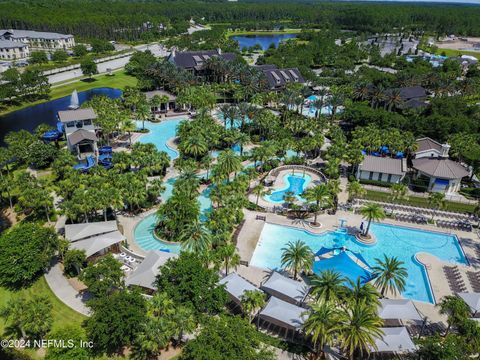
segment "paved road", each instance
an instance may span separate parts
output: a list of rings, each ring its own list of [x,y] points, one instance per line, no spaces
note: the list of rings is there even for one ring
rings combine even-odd
[[[84,315],[89,316],[90,311],[85,302],[88,298],[82,297],[70,284],[64,276],[61,269],[58,261],[55,262],[48,272],[45,275],[46,280],[53,293],[66,305],[76,311]]]
[[[97,69],[100,74],[107,72],[107,69],[111,69],[113,70],[122,68],[129,62],[130,56],[120,58],[111,60],[97,64]],[[74,79],[83,75],[82,71],[79,69],[59,73],[48,76],[48,80],[50,84],[53,84]],[[155,56],[160,57],[164,57],[169,54],[163,46],[158,44],[151,45],[139,45],[134,47],[135,50],[141,51],[150,50]]]

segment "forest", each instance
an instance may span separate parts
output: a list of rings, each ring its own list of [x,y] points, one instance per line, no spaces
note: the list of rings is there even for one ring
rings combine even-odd
[[[28,0],[20,2],[8,0],[0,2],[0,28],[23,28],[54,31],[73,34],[80,39],[104,38],[110,40],[136,40],[185,32],[190,19],[211,24],[234,24],[236,28],[257,29],[265,29],[274,27],[309,28],[334,28],[364,32],[382,32],[397,28],[415,31],[420,30],[439,34],[454,33],[459,35],[480,36],[480,8],[475,6],[459,5],[413,4],[333,2],[272,2],[258,1],[234,3],[223,1],[199,1],[176,1],[173,7],[171,1],[148,1],[106,0],[102,1],[84,0],[80,1],[66,0]],[[159,24],[166,26],[167,30],[160,30]]]

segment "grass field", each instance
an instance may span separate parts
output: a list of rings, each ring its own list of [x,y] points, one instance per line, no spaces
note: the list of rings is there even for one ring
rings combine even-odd
[[[60,328],[66,325],[80,325],[86,318],[85,316],[75,311],[68,307],[56,297],[50,289],[43,276],[35,282],[31,287],[16,292],[0,287],[0,308],[4,307],[10,299],[15,299],[24,295],[30,298],[34,295],[46,295],[49,299],[52,305],[52,310],[53,320],[52,329]],[[0,319],[0,335],[4,334],[5,327],[8,326],[3,319]],[[42,357],[33,350],[26,351],[29,355],[35,358],[40,358]]]
[[[50,99],[44,99],[33,102],[22,103],[22,104],[1,109],[0,114],[1,115],[25,108],[34,105],[46,102],[55,99],[70,95],[75,89],[79,92],[95,88],[106,87],[117,88],[122,89],[126,86],[135,86],[137,82],[137,78],[127,75],[123,70],[121,71],[115,72],[113,76],[101,75],[94,76],[95,81],[89,82],[81,81],[84,77],[73,80],[69,80],[62,84],[55,85],[51,88],[50,95]]]
[[[444,210],[448,211],[457,212],[466,212],[470,213],[474,211],[475,205],[449,201],[446,201],[446,206]],[[409,199],[399,200],[394,201],[400,204],[426,208],[431,208],[427,198],[414,196],[409,196]],[[369,200],[385,202],[391,202],[391,194],[387,192],[377,191],[372,190],[368,190],[364,198]]]
[[[468,55],[476,57],[478,59],[480,59],[480,54],[479,52],[450,49],[438,48],[436,52],[436,54],[440,55],[444,53],[447,56],[452,57],[464,55]]]

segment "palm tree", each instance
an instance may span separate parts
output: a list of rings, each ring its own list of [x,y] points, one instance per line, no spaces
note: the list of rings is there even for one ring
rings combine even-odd
[[[183,335],[186,333],[190,333],[194,331],[196,327],[196,322],[195,317],[192,310],[185,306],[180,306],[176,308],[174,313],[172,317],[173,330],[175,334],[176,340],[176,344],[182,343]]]
[[[282,248],[282,255],[281,262],[282,266],[292,271],[294,275],[294,279],[297,279],[297,274],[302,271],[308,271],[312,268],[313,262],[313,254],[310,248],[301,240],[298,240],[294,242],[289,242],[286,247]]]
[[[204,155],[208,152],[208,145],[202,136],[194,135],[195,136],[190,136],[182,141],[179,147],[186,155],[192,156],[196,158],[200,157]]]
[[[330,302],[326,302],[321,300],[312,304],[308,313],[309,315],[303,325],[303,330],[307,335],[311,335],[317,357],[320,352],[321,358],[325,358],[325,354],[323,350],[325,346],[329,346],[333,344],[340,328],[339,325],[340,316],[336,305]]]
[[[236,174],[236,173],[241,170],[242,166],[240,158],[230,149],[222,151],[219,156],[217,165],[222,174],[226,176],[229,182],[231,172]]]
[[[338,339],[340,343],[340,347],[347,355],[349,359],[362,358],[364,354],[369,354],[371,348],[376,349],[376,339],[382,337],[383,333],[381,327],[384,321],[378,316],[376,308],[362,301],[353,305],[344,312],[341,317],[339,335]]]
[[[399,108],[403,103],[403,99],[401,95],[400,90],[396,89],[394,89],[386,92],[385,97],[385,104],[384,106],[386,110],[387,108],[389,112],[391,112],[393,108]]]
[[[127,118],[123,120],[121,124],[121,130],[128,133],[130,146],[132,145],[131,134],[131,132],[136,130],[136,126],[135,122],[131,119],[129,118]]]
[[[380,295],[376,288],[369,283],[362,284],[362,280],[359,276],[355,282],[350,279],[348,279],[350,286],[347,291],[346,294],[347,299],[352,303],[357,303],[363,301],[374,306],[378,306],[380,303],[379,299]]]
[[[429,194],[429,196],[428,201],[430,206],[435,210],[432,215],[432,220],[433,220],[436,214],[436,212],[440,210],[445,208],[446,204],[445,198],[445,194],[443,193],[437,192],[433,192]]]
[[[406,280],[408,276],[407,269],[403,266],[404,262],[397,259],[397,257],[387,257],[385,254],[383,260],[375,259],[377,265],[372,268],[373,272],[372,275],[375,279],[374,283],[380,290],[382,298],[387,290],[395,294],[403,292],[406,284]]]
[[[182,249],[188,252],[201,253],[207,251],[211,247],[212,239],[211,233],[199,222],[195,221],[187,226],[184,230],[180,233],[179,240],[182,244]]]
[[[443,297],[438,305],[440,314],[448,316],[447,321],[448,326],[445,332],[444,336],[447,336],[452,326],[457,326],[465,322],[470,316],[470,309],[468,305],[464,301],[464,300],[454,295],[448,295]]]
[[[330,190],[326,184],[321,184],[312,188],[308,188],[304,193],[303,196],[306,200],[311,201],[315,201],[316,209],[314,217],[314,221],[313,224],[318,225],[317,220],[318,215],[318,211],[322,208],[332,205],[332,195]]]
[[[352,181],[347,184],[348,200],[351,201],[356,198],[359,197],[363,197],[366,193],[366,191],[361,184],[357,181]]]
[[[408,198],[407,194],[408,192],[408,187],[404,184],[399,183],[397,184],[393,184],[390,189],[391,191],[391,197],[392,201],[402,200]]]
[[[243,311],[246,313],[250,322],[254,319],[256,313],[260,309],[265,305],[266,300],[266,296],[264,292],[257,290],[246,290],[242,295],[240,299]]]
[[[243,156],[244,147],[245,145],[250,143],[251,140],[248,134],[241,132],[237,135],[235,140],[236,142],[240,147],[240,156]]]
[[[261,183],[260,183],[252,189],[252,193],[256,195],[256,206],[258,206],[259,197],[262,196],[262,197],[267,195],[271,193],[271,190],[267,188]]]
[[[341,274],[330,269],[323,271],[318,275],[314,275],[311,279],[310,285],[311,289],[311,295],[315,297],[317,300],[321,300],[326,302],[330,302],[334,301],[338,299],[342,296],[345,291],[344,283],[345,279]]]
[[[379,221],[384,219],[385,217],[385,213],[383,208],[377,204],[371,203],[362,207],[360,210],[361,215],[368,221],[368,223],[363,235],[363,236],[367,237],[369,232],[370,226],[372,221]]]
[[[139,104],[136,110],[137,117],[141,120],[142,120],[142,127],[143,131],[145,129],[144,122],[149,119],[151,115],[151,111],[148,105],[144,104]]]
[[[216,249],[217,253],[217,255],[221,260],[223,263],[225,270],[225,275],[228,275],[229,268],[232,267],[236,268],[240,263],[240,256],[237,251],[236,247],[232,244],[225,244],[227,245],[221,246],[222,247]]]

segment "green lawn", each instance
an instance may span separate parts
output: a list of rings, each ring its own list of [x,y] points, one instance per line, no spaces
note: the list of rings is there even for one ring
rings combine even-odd
[[[464,55],[468,55],[476,57],[478,59],[480,59],[480,54],[479,52],[471,51],[458,50],[450,49],[438,48],[436,52],[436,54],[441,55],[439,54],[445,53],[446,56],[452,57]]]
[[[0,287],[0,309],[12,298],[17,298],[20,296],[25,295],[29,298],[35,295],[46,295],[51,302],[54,322],[53,323],[52,328],[59,328],[67,324],[76,324],[80,325],[86,317],[70,308],[58,299],[53,293],[49,287],[44,277],[43,276],[35,282],[31,287],[17,291],[11,291],[4,288]],[[6,324],[2,318],[0,321],[0,334],[3,334]]]
[[[428,201],[428,198],[414,196],[410,196],[407,200],[396,200],[395,203],[413,206],[418,207],[431,208]],[[461,212],[473,212],[475,205],[471,204],[457,203],[459,202],[446,201],[446,211]],[[368,190],[364,198],[369,200],[387,202],[391,202],[391,194],[387,192],[377,191],[372,190]]]
[[[137,78],[128,75],[123,71],[114,72],[114,76],[100,75],[94,77],[95,81],[89,82],[81,81],[83,77],[75,80],[71,80],[57,86],[51,88],[50,99],[44,99],[33,102],[22,103],[22,104],[1,109],[0,114],[1,115],[28,107],[34,105],[46,102],[55,99],[70,95],[75,89],[79,92],[95,88],[103,87],[107,87],[123,89],[126,86],[135,86],[137,82]]]

